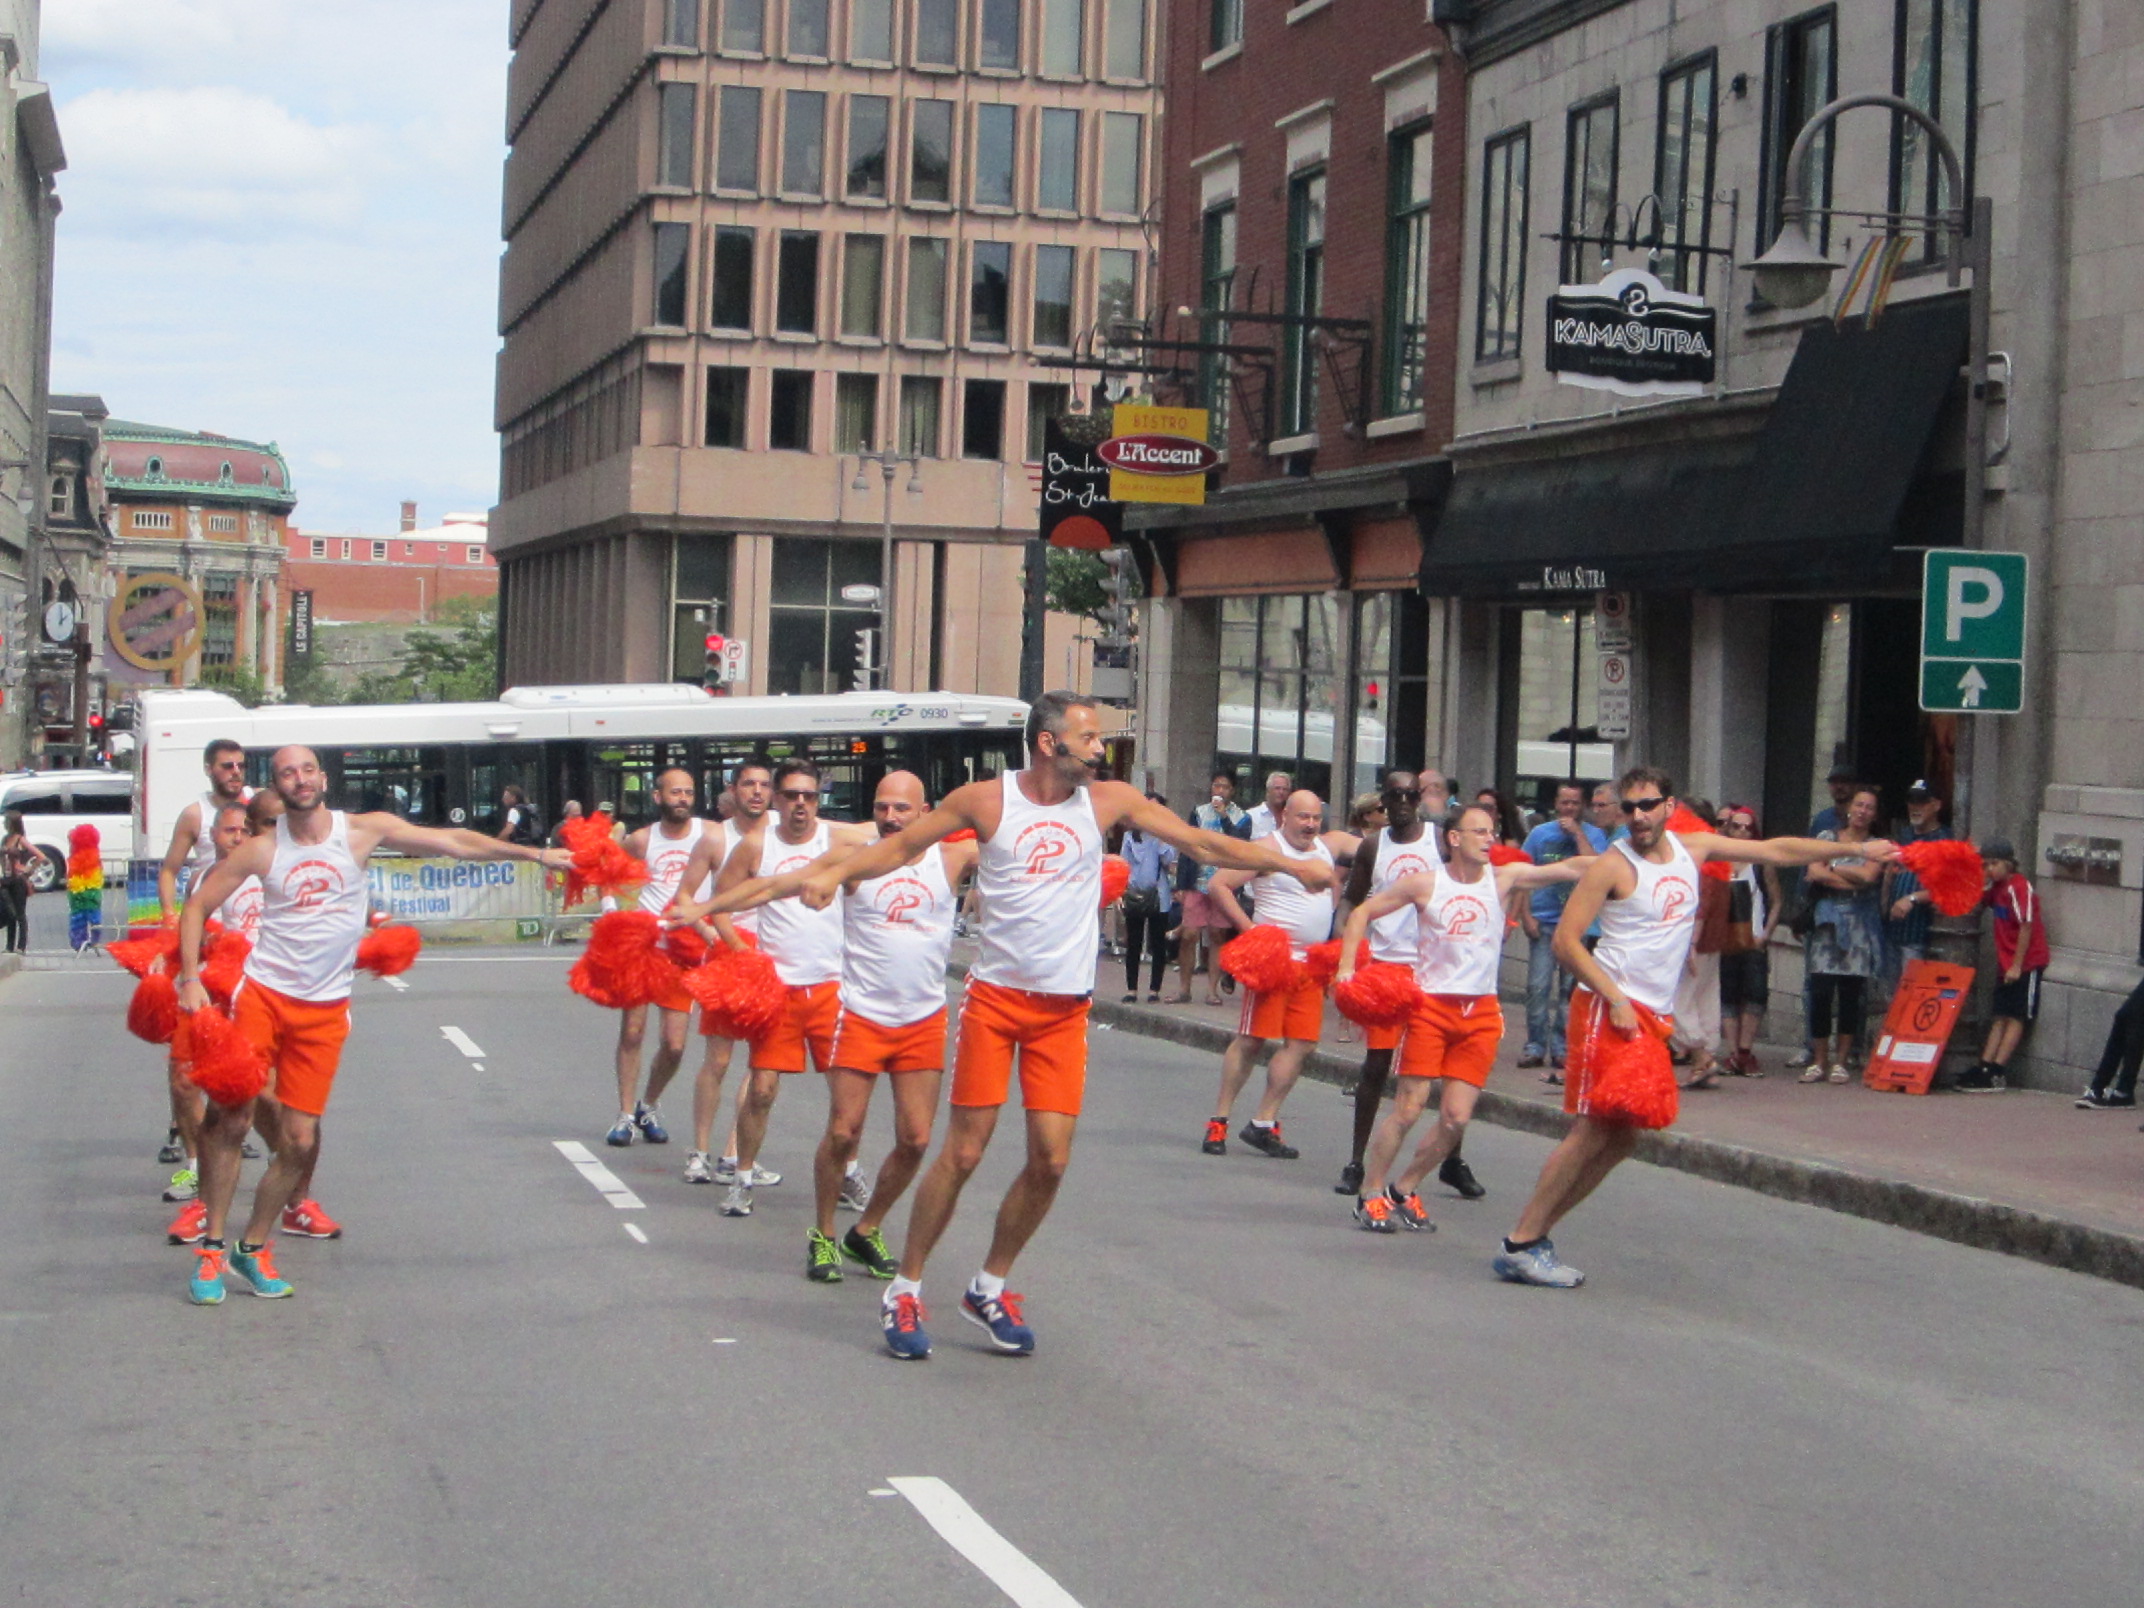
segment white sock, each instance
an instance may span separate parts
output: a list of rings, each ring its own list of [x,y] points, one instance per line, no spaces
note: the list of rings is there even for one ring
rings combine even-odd
[[[1000,1298],[1004,1290],[1004,1278],[988,1274],[986,1271],[979,1271],[971,1282],[970,1290],[981,1299],[988,1300]]]
[[[1250,1124],[1254,1128],[1262,1131],[1272,1129],[1278,1124],[1273,1121],[1268,1121],[1252,1118]]]
[[[897,1275],[889,1284],[883,1298],[883,1305],[890,1307],[903,1295],[920,1298],[920,1281]]]
[[[721,1165],[730,1169],[735,1170],[737,1163],[737,1157],[732,1153],[721,1158]]]
[[[857,1160],[853,1159],[845,1166],[845,1177],[854,1177],[860,1175],[861,1169]]]
[[[704,1162],[707,1158],[707,1153],[703,1151],[692,1151],[688,1153],[688,1161],[696,1159]]]

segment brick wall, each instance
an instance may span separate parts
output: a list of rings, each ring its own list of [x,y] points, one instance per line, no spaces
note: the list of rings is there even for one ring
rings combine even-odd
[[[293,558],[286,565],[286,586],[294,590],[312,590],[315,618],[330,621],[379,621],[418,622],[428,618],[446,598],[468,596],[493,597],[498,591],[498,572],[495,566],[317,561]]]

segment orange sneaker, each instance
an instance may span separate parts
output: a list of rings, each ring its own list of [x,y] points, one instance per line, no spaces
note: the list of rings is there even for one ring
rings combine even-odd
[[[342,1237],[342,1227],[326,1213],[316,1200],[308,1197],[284,1209],[281,1218],[281,1232],[293,1236],[320,1239],[332,1239]]]
[[[1216,1117],[1209,1119],[1201,1145],[1202,1152],[1211,1155],[1221,1155],[1226,1153],[1227,1129],[1226,1121],[1222,1118]]]
[[[196,1244],[205,1237],[207,1215],[205,1204],[197,1199],[183,1205],[167,1229],[167,1243],[173,1245]]]

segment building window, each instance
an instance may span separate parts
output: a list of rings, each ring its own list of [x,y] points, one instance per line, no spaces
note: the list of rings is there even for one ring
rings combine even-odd
[[[1047,426],[1051,421],[1062,417],[1070,411],[1071,389],[1067,384],[1035,382],[1028,385],[1026,462],[1039,464],[1045,458]]]
[[[1217,744],[1219,768],[1255,777],[1275,768],[1291,772],[1298,786],[1325,793],[1331,790],[1329,732],[1347,717],[1345,663],[1340,640],[1345,593],[1224,598],[1220,602],[1219,682]]]
[[[962,452],[964,457],[980,459],[1001,459],[1003,455],[1005,382],[996,380],[971,379],[964,382],[962,402]]]
[[[481,565],[485,559],[485,548],[477,545],[470,545],[465,547],[465,562],[471,565]]]
[[[409,559],[413,557],[415,551],[414,544],[406,542],[403,545],[402,554],[405,559]]]
[[[1288,187],[1286,311],[1297,318],[1318,317],[1322,309],[1326,174],[1321,169],[1293,177]],[[1283,364],[1282,435],[1299,435],[1316,428],[1316,349],[1305,326],[1297,325],[1283,331]]]
[[[909,192],[910,200],[945,203],[951,200],[953,102],[939,100],[922,100],[911,103],[911,168]]]
[[[763,54],[765,49],[765,0],[723,0],[721,46],[723,50],[752,54]]]
[[[699,12],[699,0],[665,0],[664,45],[694,49],[698,48]]]
[[[1068,350],[1072,346],[1075,251],[1071,246],[1041,245],[1035,248],[1032,346]]]
[[[687,269],[691,225],[659,222],[654,224],[653,275],[653,323],[658,326],[681,328],[687,324]]]
[[[959,0],[916,0],[914,60],[918,66],[953,68],[958,65],[958,38]]]
[[[1244,21],[1243,0],[1208,0],[1209,8],[1208,44],[1210,52],[1217,52],[1242,43]]]
[[[1146,0],[1103,0],[1105,11],[1104,74],[1110,79],[1143,80],[1145,76],[1145,40],[1147,9]],[[1238,31],[1240,36],[1240,8]]]
[[[48,511],[53,517],[68,518],[72,511],[72,476],[60,475],[52,477],[48,491]]]
[[[209,576],[201,584],[204,617],[201,642],[201,662],[204,667],[224,668],[235,664],[238,620],[238,582],[236,576]]]
[[[939,455],[942,402],[942,382],[938,377],[909,375],[902,377],[900,388],[900,423],[899,444],[901,452],[926,457],[935,457]]]
[[[1137,287],[1138,254],[1133,249],[1105,248],[1097,253],[1096,319],[1105,336],[1119,324],[1139,322]]]
[[[894,62],[894,0],[850,0],[848,50],[851,61],[888,64]]]
[[[811,451],[813,383],[815,376],[812,371],[774,370],[771,374],[769,429],[769,449]]]
[[[731,538],[726,535],[682,535],[674,538],[671,586],[673,605],[673,680],[699,685],[705,678],[705,637],[722,629],[726,617],[731,569]]]
[[[1388,207],[1386,262],[1386,348],[1384,353],[1382,411],[1389,416],[1419,410],[1423,401],[1423,354],[1429,298],[1430,197],[1433,133],[1427,126],[1397,133],[1389,140]]]
[[[371,559],[375,562],[386,561],[389,557],[389,543],[385,541],[373,541],[371,545]]]
[[[871,450],[877,440],[878,378],[875,374],[844,372],[836,375],[835,394],[835,451],[840,452],[862,452]]]
[[[1081,76],[1084,68],[1085,0],[1042,0],[1042,51],[1041,72],[1047,76],[1073,78]]]
[[[1100,213],[1113,216],[1137,216],[1140,211],[1140,176],[1143,118],[1140,114],[1106,112],[1102,113]]]
[[[946,300],[948,253],[947,241],[916,236],[908,241],[904,333],[909,340],[943,342],[946,338]]]
[[[693,84],[665,83],[659,87],[659,139],[656,183],[661,186],[689,189],[694,185],[693,161],[694,157],[697,91]]]
[[[883,200],[888,197],[887,170],[890,100],[883,96],[851,95],[848,102],[848,136],[845,192],[848,197]]]
[[[845,605],[840,596],[846,586],[880,584],[878,544],[874,541],[785,538],[775,540],[772,564],[766,668],[769,694],[815,694],[846,689],[857,666],[856,633],[879,625],[876,610]]]
[[[968,341],[972,344],[1005,345],[1009,343],[1009,292],[1012,246],[1001,242],[976,242],[971,247]]]
[[[1079,211],[1078,182],[1078,158],[1081,117],[1077,109],[1045,108],[1040,112],[1039,151],[1036,204],[1037,210],[1070,213]]]
[[[1608,255],[1605,247],[1572,237],[1607,235],[1616,201],[1619,118],[1619,95],[1613,91],[1571,109],[1568,114],[1562,226],[1563,236],[1560,271],[1564,283],[1591,283],[1600,276],[1595,267]]]
[[[980,12],[977,65],[980,69],[1017,72],[1020,66],[1020,32],[1021,0],[978,0]]]
[[[1214,344],[1226,344],[1229,339],[1229,321],[1219,315],[1231,306],[1236,263],[1237,212],[1233,202],[1206,210],[1201,221],[1201,301],[1200,340]],[[1227,441],[1228,367],[1223,357],[1203,352],[1199,359],[1200,399],[1210,411],[1210,438],[1217,444]]]
[[[1960,160],[1967,197],[1974,193],[1977,87],[1977,0],[1897,0],[1893,92],[1932,116],[1946,133]],[[1925,129],[1902,118],[1894,119],[1891,161],[1891,208],[1898,212],[1928,214],[1956,208],[1961,201],[1951,193],[1947,173]],[[1920,251],[1925,261],[1942,259],[1944,235],[1932,231],[1924,237]]]
[[[309,545],[310,549],[309,554],[310,558],[317,560],[325,559],[327,555],[327,544],[324,538],[312,538]]]
[[[878,235],[849,235],[845,239],[840,333],[845,336],[877,338],[883,335],[883,302],[885,237]]]
[[[816,197],[823,193],[824,177],[826,94],[816,91],[789,90],[784,92],[784,128],[781,191],[789,195]]]
[[[738,366],[718,366],[707,369],[707,401],[704,437],[706,446],[742,449],[746,444],[746,427],[750,369]]]
[[[780,238],[776,294],[776,330],[783,333],[813,335],[817,333],[817,303],[820,237],[815,232],[783,231]]]
[[[1759,198],[1758,245],[1767,249],[1780,231],[1780,205],[1787,181],[1786,164],[1797,136],[1816,111],[1836,96],[1836,11],[1828,6],[1768,29],[1765,89],[1763,183]],[[1806,159],[1806,198],[1815,208],[1828,208],[1831,202],[1834,128],[1826,127],[1815,136]],[[1830,219],[1824,215],[1813,233],[1821,250],[1829,248]]]
[[[1708,259],[1701,251],[1687,248],[1709,246],[1716,121],[1716,57],[1710,52],[1670,68],[1662,76],[1654,190],[1660,209],[1659,236],[1663,249],[1655,274],[1676,291],[1702,295],[1706,287]]]
[[[720,226],[713,232],[710,325],[717,330],[750,331],[752,324],[756,234],[751,228]]]
[[[236,534],[240,528],[237,515],[210,515],[207,522],[209,534]]]
[[[1479,362],[1520,357],[1525,269],[1530,131],[1522,127],[1489,140],[1484,147],[1476,357]]]
[[[342,540],[339,544],[339,559],[347,561],[352,557],[352,542],[348,540]]]
[[[979,206],[1013,207],[1017,109],[1011,105],[985,104],[975,108],[972,168],[972,202]]]
[[[829,0],[787,0],[787,18],[785,53],[790,58],[825,60],[831,57]]]
[[[720,90],[716,188],[758,194],[761,182],[761,91],[756,87],[725,85]]]
[[[133,510],[130,515],[130,527],[137,530],[170,531],[174,528],[173,515],[168,511]]]

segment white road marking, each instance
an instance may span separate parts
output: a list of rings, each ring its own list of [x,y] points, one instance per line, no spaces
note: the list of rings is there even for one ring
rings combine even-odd
[[[624,1225],[626,1234],[639,1243],[644,1245],[649,1243],[648,1236],[637,1224],[629,1222]]]
[[[899,1493],[890,1487],[873,1488],[866,1494],[875,1498],[897,1497]]]
[[[1020,1608],[1079,1608],[1079,1604],[1044,1570],[1029,1559],[986,1522],[957,1492],[937,1477],[891,1477],[887,1483],[919,1512],[939,1535],[977,1567]]]
[[[390,976],[383,979],[386,985],[398,991],[407,991],[409,986],[406,980],[399,976]]]
[[[442,1026],[440,1031],[445,1038],[471,1060],[482,1060],[484,1053],[468,1034],[457,1026]]]
[[[714,1337],[710,1343],[718,1345],[734,1345],[738,1341],[733,1337]]]
[[[554,1141],[554,1146],[607,1201],[618,1209],[642,1209],[646,1204],[623,1183],[579,1141]]]

